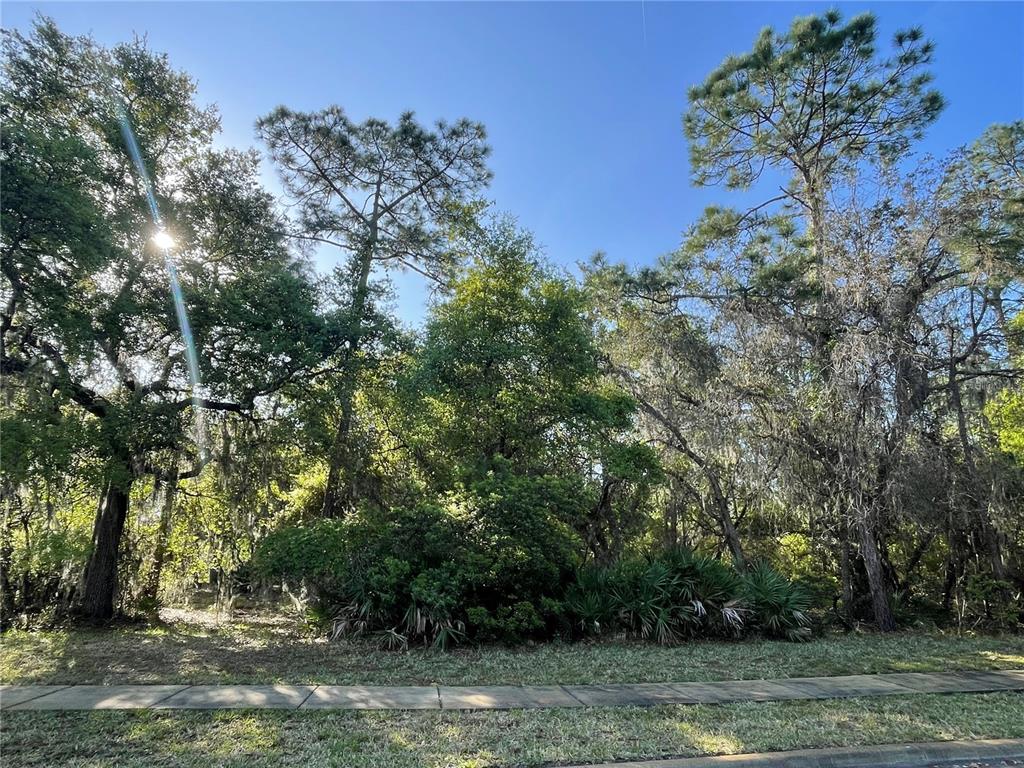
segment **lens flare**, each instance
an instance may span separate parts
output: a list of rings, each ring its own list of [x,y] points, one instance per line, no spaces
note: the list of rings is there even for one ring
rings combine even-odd
[[[193,336],[176,267],[171,257],[171,251],[175,246],[175,240],[165,229],[151,181],[126,113],[122,108],[120,112],[121,131],[126,145],[143,185],[154,223],[157,229],[151,240],[163,253],[176,315],[182,337],[191,386],[191,395],[195,417],[195,440],[202,460],[206,459],[205,431],[203,416],[201,382],[197,355]]]
[[[152,236],[151,240],[153,244],[162,250],[167,251],[175,247],[175,242],[172,236],[165,230],[159,230]]]

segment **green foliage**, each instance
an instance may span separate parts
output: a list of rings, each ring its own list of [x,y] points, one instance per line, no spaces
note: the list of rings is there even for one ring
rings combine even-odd
[[[1024,466],[1024,390],[1018,389],[1007,389],[1000,392],[986,407],[986,414],[995,431],[1000,449],[1013,457],[1019,465]]]
[[[1024,468],[1024,385],[1017,383],[1000,391],[985,405],[984,412],[994,432],[999,449],[1009,455],[1019,467]],[[1010,323],[1011,341],[1011,350],[1016,353],[1014,358],[1018,365],[1024,365],[1024,311],[1016,315]]]
[[[95,487],[84,481],[44,484],[34,482],[23,488],[17,500],[5,499],[0,537],[0,576],[4,581],[5,592],[2,619],[5,628],[19,616],[18,622],[27,621],[32,624],[49,622],[66,598],[68,586],[77,577],[87,558],[95,508]],[[40,508],[47,510],[47,515],[34,514]],[[5,432],[4,452],[6,461],[7,448]]]
[[[960,607],[962,623],[975,627],[1004,630],[1019,630],[1024,623],[1024,592],[1007,580],[996,579],[985,573],[977,573],[968,577]]]
[[[842,24],[838,10],[796,19],[784,34],[765,27],[748,53],[727,58],[704,82],[689,89],[690,108],[683,119],[696,183],[703,185],[722,183],[728,188],[746,188],[756,182],[767,165],[783,166],[796,173],[812,198],[822,193],[830,177],[844,165],[869,153],[892,155],[903,152],[922,129],[936,119],[944,104],[939,93],[928,88],[931,77],[924,69],[931,61],[933,46],[917,28],[897,33],[892,56],[879,59],[876,47],[876,20],[872,14],[861,14]]]
[[[960,205],[970,212],[971,219],[951,244],[963,255],[969,269],[973,262],[991,271],[991,280],[1000,287],[1007,285],[1024,269],[1024,191],[1022,182],[1024,150],[1024,119],[1012,123],[991,125],[950,167],[945,183],[947,193],[957,198]],[[1010,345],[1019,355],[1024,347],[1018,338]]]
[[[579,546],[566,520],[578,514],[578,495],[559,478],[528,478],[496,473],[467,490],[450,496],[443,505],[420,504],[409,509],[365,509],[343,520],[322,520],[308,526],[283,528],[267,536],[258,547],[255,563],[265,577],[311,582],[334,620],[334,633],[377,632],[389,646],[419,639],[443,647],[467,637],[513,641],[544,634],[549,620],[557,622],[558,607],[548,599],[571,578]]]
[[[417,265],[442,276],[451,265],[445,241],[447,226],[472,207],[472,196],[491,179],[485,162],[490,153],[484,126],[464,118],[452,124],[440,121],[431,129],[417,122],[412,112],[404,112],[393,125],[374,117],[358,124],[349,118],[342,107],[334,105],[314,112],[298,112],[282,106],[257,120],[257,130],[275,162],[286,188],[297,202],[302,236],[337,241],[353,256],[355,280],[344,283],[353,293],[357,292],[363,258]],[[353,322],[362,322],[363,318],[355,315]]]
[[[806,639],[810,634],[808,611],[810,606],[808,598],[800,586],[792,584],[789,580],[764,563],[757,563],[743,577],[743,598],[751,613],[753,626],[767,636],[782,637],[793,640]]]
[[[423,347],[401,383],[407,416],[405,431],[412,450],[435,487],[448,488],[486,475],[499,462],[520,473],[578,473],[581,468],[580,452],[594,452],[613,432],[627,428],[633,404],[623,392],[602,382],[595,333],[586,319],[586,298],[578,288],[540,263],[530,237],[505,220],[490,227],[470,231],[459,245],[472,253],[473,264],[453,285],[450,299],[434,307],[427,324]]]
[[[0,162],[5,185],[0,220],[5,281],[3,338],[4,420],[70,438],[95,458],[102,480],[97,486],[126,492],[149,476],[171,478],[188,459],[201,460],[202,434],[198,446],[192,436],[206,422],[196,409],[243,414],[321,357],[323,322],[316,309],[316,291],[303,266],[287,248],[274,199],[259,186],[257,154],[213,148],[217,111],[196,104],[194,81],[147,48],[143,39],[105,49],[90,38],[66,36],[49,20],[41,17],[28,35],[5,29],[0,104],[5,123]],[[111,617],[124,524],[96,526],[97,540],[81,594],[83,610],[99,619]],[[156,227],[151,205],[161,209],[161,225],[173,233],[175,267],[199,354],[205,399],[196,399],[168,277],[168,263],[150,239]],[[153,189],[135,176],[125,133],[134,132]],[[16,503],[16,485],[10,485],[4,503]],[[30,447],[30,461],[41,462],[44,451]],[[8,397],[6,392],[24,389],[28,397]]]
[[[912,142],[942,111],[942,98],[929,86],[932,46],[918,29],[897,33],[891,53],[880,51],[874,16],[829,12],[761,33],[747,53],[729,58],[690,92],[685,125],[696,183],[752,188],[767,169],[787,177],[777,196],[747,211],[708,208],[679,251],[636,269],[595,257],[581,283],[545,262],[530,235],[474,198],[490,179],[485,129],[468,120],[424,126],[412,117],[354,122],[337,106],[302,113],[282,106],[258,121],[258,132],[281,176],[290,206],[260,187],[258,153],[216,148],[217,110],[196,103],[197,84],[141,40],[111,47],[66,34],[42,17],[30,32],[5,31],[0,89],[0,246],[3,276],[0,507],[0,620],[68,605],[85,567],[110,608],[148,609],[216,587],[225,605],[257,575],[311,596],[309,610],[336,633],[375,633],[384,647],[624,633],[663,645],[703,636],[807,637],[809,603],[843,605],[842,623],[952,618],[961,627],[1018,627],[1024,568],[1024,399],[1019,386],[1024,320],[1021,315],[1024,123],[997,125],[946,161],[906,163]],[[133,129],[165,225],[177,243],[171,255],[197,346],[204,398],[196,396],[146,190],[134,173],[124,126]],[[404,329],[394,315],[389,271],[405,267],[435,279],[439,288],[422,329]],[[345,255],[332,275],[315,276],[304,253],[313,244],[337,246]]]
[[[328,580],[336,573],[342,573],[347,549],[345,525],[338,520],[322,520],[308,526],[283,528],[270,534],[260,542],[256,555],[255,562],[259,571],[268,576],[315,581]]]
[[[457,252],[448,246],[449,231],[475,216],[474,195],[490,180],[486,159],[490,152],[483,125],[463,119],[451,124],[439,120],[432,130],[418,123],[411,112],[403,113],[394,125],[373,117],[357,125],[336,105],[314,112],[298,112],[282,106],[257,121],[257,130],[276,165],[296,211],[295,236],[302,242],[336,246],[344,255],[344,263],[334,270],[333,281],[337,335],[332,362],[334,386],[328,389],[330,408],[336,419],[327,459],[330,465],[323,496],[323,515],[331,517],[357,505],[355,500],[365,495],[364,460],[368,441],[357,420],[357,392],[365,371],[375,369],[395,335],[393,319],[379,307],[388,296],[388,285],[374,276],[396,268],[411,268],[442,282],[457,267]]]
[[[809,637],[808,601],[802,590],[765,564],[758,564],[742,575],[719,560],[695,555],[684,549],[676,548],[654,557],[623,560],[611,567],[589,566],[581,570],[567,592],[566,606],[575,628],[585,634],[605,634],[623,630],[639,638],[661,644],[670,644],[698,636],[737,636],[750,630],[768,636],[797,640]]]
[[[560,634],[606,634],[624,631],[647,641],[668,644],[699,636],[738,636],[748,631],[797,641],[809,636],[808,600],[802,590],[762,563],[742,575],[718,560],[675,549],[653,558],[623,560],[611,567],[585,566],[572,571],[573,561],[559,562],[558,550],[571,557],[571,539],[561,539],[555,553],[545,552],[542,540],[529,548],[538,534],[557,539],[557,532],[523,528],[499,538],[487,533],[503,525],[493,517],[494,508],[484,504],[467,513],[467,506],[447,510],[433,506],[356,516],[344,521],[323,521],[303,529],[288,528],[275,532],[260,545],[256,563],[265,576],[311,580],[333,611],[334,634],[375,632],[386,647],[403,647],[412,639],[443,647],[465,638],[514,642]]]

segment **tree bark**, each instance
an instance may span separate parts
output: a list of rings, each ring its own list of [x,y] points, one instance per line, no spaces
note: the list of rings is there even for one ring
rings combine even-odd
[[[142,595],[143,601],[152,606],[155,610],[157,606],[162,569],[166,558],[167,545],[171,524],[173,506],[177,488],[177,473],[176,470],[166,484],[164,503],[162,508],[152,566],[147,576],[147,580]]]
[[[12,514],[8,503],[4,503],[2,517],[0,521],[0,630],[7,629],[16,611],[15,591],[10,579],[10,572],[13,556],[11,521]]]
[[[861,554],[867,576],[875,621],[878,629],[884,632],[894,631],[897,627],[890,606],[888,583],[885,576],[881,560],[881,556],[877,538],[868,520],[860,520],[859,527]]]
[[[677,488],[678,482],[673,478],[669,478],[669,498],[665,508],[665,520],[666,528],[665,535],[667,548],[671,549],[677,546],[679,542],[679,492]]]
[[[745,571],[747,562],[738,531],[732,520],[729,499],[723,490],[716,474],[708,463],[703,468],[711,494],[711,501],[714,507],[714,513],[737,570],[741,572]]]
[[[683,454],[697,465],[707,481],[713,507],[713,515],[721,528],[723,536],[738,570],[743,571],[746,567],[746,560],[739,534],[732,520],[730,509],[730,499],[723,490],[715,463],[693,450],[678,426],[672,422],[653,405],[641,397],[636,398],[641,407],[668,430],[675,440],[669,444],[676,450]]]
[[[849,526],[845,519],[840,522],[840,567],[843,610],[846,618],[850,620],[854,619],[854,600],[855,590]]]
[[[742,573],[746,568],[746,558],[738,532],[731,519],[728,508],[728,502],[716,498],[715,503],[718,510],[719,521],[722,531],[735,565]]]
[[[343,381],[338,395],[340,418],[333,442],[322,510],[323,518],[335,518],[343,516],[354,502],[352,483],[353,453],[350,438],[354,412],[354,398],[357,385],[358,369],[358,354],[362,338],[363,324],[369,293],[369,276],[371,272],[376,235],[375,225],[370,244],[360,257],[359,274],[350,309],[351,329],[347,337],[348,346],[345,352]]]
[[[965,465],[969,479],[971,493],[978,529],[992,569],[992,574],[995,579],[1006,580],[1007,571],[1003,556],[999,534],[992,522],[988,507],[988,497],[984,481],[979,472],[974,459],[974,450],[971,442],[967,419],[962,400],[958,371],[955,364],[951,363],[949,369],[949,385],[951,402],[956,412],[959,437]]]
[[[129,508],[129,499],[133,478],[129,471],[124,477],[114,477],[108,483],[94,525],[92,549],[83,577],[75,613],[86,619],[97,621],[107,621],[114,615],[118,587],[118,559],[121,540]]]

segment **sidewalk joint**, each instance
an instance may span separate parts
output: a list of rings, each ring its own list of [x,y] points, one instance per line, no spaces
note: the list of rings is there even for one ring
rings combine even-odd
[[[314,684],[306,696],[302,700],[295,708],[297,710],[301,708],[317,690],[321,687],[319,684]]]
[[[75,686],[72,684],[55,686],[52,690],[45,691],[29,698],[21,700],[15,704],[10,706],[11,709],[18,706],[56,693],[60,691],[64,691]],[[8,707],[3,705],[0,699],[0,710],[9,711]],[[18,687],[13,685],[11,687]]]
[[[153,702],[143,709],[151,709],[173,697],[190,689],[196,686],[193,684],[189,684],[172,693]]]
[[[581,706],[586,707],[587,705],[570,691],[564,684],[559,684],[559,688],[566,693],[569,697],[578,702]]]

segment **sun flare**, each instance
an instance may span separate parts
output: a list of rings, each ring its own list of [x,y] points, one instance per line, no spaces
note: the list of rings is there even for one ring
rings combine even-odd
[[[161,229],[154,234],[151,239],[154,245],[163,250],[169,250],[174,247],[175,242],[172,236],[165,230]]]

